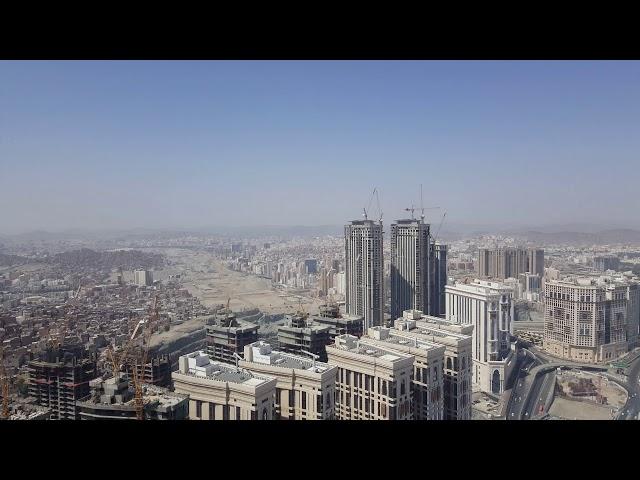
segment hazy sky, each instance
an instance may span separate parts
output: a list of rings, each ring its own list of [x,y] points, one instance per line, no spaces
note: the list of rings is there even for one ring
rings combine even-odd
[[[87,227],[175,227],[340,224],[360,216],[374,186],[380,191],[385,222],[407,216],[402,209],[419,200],[419,183],[423,184],[425,206],[442,206],[450,222],[536,225],[569,222],[639,222],[640,184],[640,62],[365,62],[361,61],[161,62],[0,62],[0,233]]]

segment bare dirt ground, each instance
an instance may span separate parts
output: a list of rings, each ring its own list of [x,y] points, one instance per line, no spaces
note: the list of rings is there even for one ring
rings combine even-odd
[[[168,257],[173,264],[170,268],[154,272],[154,279],[161,280],[166,279],[168,275],[181,274],[183,286],[206,306],[211,306],[217,304],[225,304],[230,297],[230,308],[235,311],[239,311],[256,308],[268,314],[289,313],[294,312],[300,308],[300,301],[304,310],[310,313],[317,313],[319,305],[324,303],[307,295],[275,289],[269,279],[262,278],[257,276],[229,270],[224,263],[206,252],[196,252],[179,249],[157,249]]]
[[[573,400],[569,400],[565,398],[556,397],[553,402],[549,411],[550,415],[565,419],[590,420],[612,420],[611,406],[602,406]]]

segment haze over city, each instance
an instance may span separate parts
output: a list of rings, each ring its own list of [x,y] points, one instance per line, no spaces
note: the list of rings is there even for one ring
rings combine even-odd
[[[0,235],[43,230],[126,228],[189,228],[273,225],[341,225],[345,220],[359,218],[375,186],[380,193],[385,223],[406,215],[403,208],[419,204],[419,184],[423,185],[425,206],[441,206],[441,211],[427,211],[427,218],[435,223],[446,210],[450,224],[524,228],[583,224],[591,228],[639,228],[633,205],[637,204],[638,150],[640,143],[640,65],[636,62],[526,62],[510,61],[488,62],[325,61],[213,62],[18,62],[0,61],[0,201],[5,206]]]
[[[0,62],[0,203],[0,421],[248,420],[409,421],[438,446],[450,444],[422,422],[459,421],[640,420],[640,221],[638,217],[640,62],[404,62],[254,61],[160,62],[82,61],[78,62]],[[516,466],[551,457],[569,460],[567,453],[539,444],[515,432],[519,449]],[[164,435],[151,461],[164,451],[203,450],[189,435]],[[493,458],[505,458],[503,437],[482,432]],[[237,443],[215,430],[230,447],[272,441],[272,436],[250,433]],[[312,434],[305,452],[328,446]],[[164,463],[176,466],[184,455],[172,456]],[[20,447],[33,450],[33,436]]]

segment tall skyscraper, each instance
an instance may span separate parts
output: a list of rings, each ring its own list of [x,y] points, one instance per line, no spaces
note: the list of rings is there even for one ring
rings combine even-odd
[[[347,313],[351,315],[359,315],[364,317],[365,328],[372,326],[382,325],[383,321],[383,237],[382,224],[369,220],[356,220],[345,226],[345,264],[346,286],[345,299]]]
[[[445,288],[447,284],[447,245],[433,242],[430,246],[430,264],[431,268],[430,279],[430,289],[429,302],[427,314],[434,316],[440,316],[445,314]]]
[[[391,311],[392,319],[400,318],[405,310],[413,310],[428,311],[429,299],[429,291],[431,267],[430,256],[430,226],[417,219],[397,220],[399,221],[391,225],[391,269],[390,273],[391,293]]]

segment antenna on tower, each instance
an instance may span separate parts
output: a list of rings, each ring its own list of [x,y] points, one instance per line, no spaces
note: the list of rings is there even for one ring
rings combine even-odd
[[[425,217],[424,212],[423,197],[423,193],[422,184],[420,184],[420,200],[421,218],[422,222],[424,222]]]

